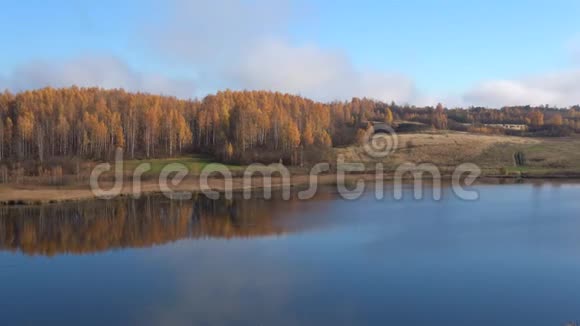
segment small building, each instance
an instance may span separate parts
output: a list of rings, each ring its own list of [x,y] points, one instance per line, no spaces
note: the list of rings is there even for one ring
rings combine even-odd
[[[527,130],[527,126],[523,124],[485,124],[485,126],[489,127],[500,128],[506,130],[524,131]]]

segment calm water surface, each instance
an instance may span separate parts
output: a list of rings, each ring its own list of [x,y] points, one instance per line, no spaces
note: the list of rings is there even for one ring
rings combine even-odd
[[[134,200],[99,201],[31,208],[0,208],[0,325],[41,324],[150,325],[363,325],[560,325],[580,319],[580,185],[538,184],[479,186],[481,200],[474,202],[462,202],[446,190],[442,201],[412,200],[410,191],[402,202],[388,199],[377,201],[371,192],[355,202],[342,200],[333,190],[326,190],[310,201],[253,200],[211,201],[201,197],[190,201],[173,201],[160,197],[150,197]]]

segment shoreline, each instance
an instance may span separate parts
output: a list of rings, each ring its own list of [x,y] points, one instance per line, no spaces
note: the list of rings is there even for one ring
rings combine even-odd
[[[87,185],[55,186],[41,186],[8,184],[0,186],[0,206],[28,206],[98,199]],[[524,182],[545,181],[564,181],[568,180],[572,183],[580,183],[580,174],[566,174],[500,175],[482,175],[474,182],[478,184],[512,184]],[[173,191],[202,193],[197,176],[188,176],[178,185],[170,189]],[[344,175],[347,187],[358,180],[376,182],[376,175],[367,172]],[[142,181],[140,195],[147,195],[162,194],[158,181]],[[294,188],[309,185],[309,175],[296,175],[291,177],[290,187]],[[336,185],[336,174],[323,174],[318,176],[318,186]],[[207,180],[211,189],[218,192],[225,192],[225,183],[223,179],[211,178]],[[243,186],[243,177],[233,177],[233,192],[240,192],[247,188]],[[134,194],[131,183],[125,183],[118,197],[128,197]],[[254,190],[265,189],[261,177],[254,177],[249,189]],[[274,190],[282,188],[282,177],[272,177],[270,189]],[[386,174],[383,178],[384,183],[388,183],[394,180],[393,175]],[[451,181],[451,175],[442,175],[441,179],[443,183]],[[102,182],[101,184],[106,190],[114,185],[110,182]],[[408,183],[413,180],[412,176],[407,176],[403,180]],[[427,178],[425,183],[431,183],[432,178]]]

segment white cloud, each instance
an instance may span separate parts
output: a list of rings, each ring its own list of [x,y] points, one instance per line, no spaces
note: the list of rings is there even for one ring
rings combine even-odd
[[[414,104],[425,100],[424,94],[423,96],[416,87],[415,82],[411,78],[401,74],[388,73],[382,72],[362,71],[364,72],[357,72],[354,80],[359,84],[352,84],[355,96],[372,98],[390,102],[394,100],[399,103],[403,103]],[[433,105],[432,101],[429,105]]]
[[[190,80],[173,79],[154,74],[144,74],[136,71],[123,61],[113,56],[104,56],[88,55],[75,57],[68,60],[63,60],[55,62],[43,61],[30,62],[16,67],[4,80],[0,79],[0,86],[15,91],[40,88],[49,86],[54,87],[68,87],[74,85],[88,87],[96,86],[106,88],[123,88],[130,91],[139,91],[164,94],[187,98],[193,96],[195,92],[194,83]]]
[[[561,106],[568,106],[580,103],[580,70],[575,70],[571,71],[565,71],[533,76],[517,80],[497,80],[487,81],[477,85],[465,93],[463,97],[466,104],[496,107],[515,105],[536,105],[547,104]]]
[[[174,63],[194,74],[197,87],[192,80],[171,78],[160,75],[139,72],[120,59],[112,56],[100,55],[77,56],[68,60],[32,62],[15,67],[9,75],[0,76],[0,89],[6,88],[16,91],[47,86],[64,87],[72,85],[111,88],[124,88],[131,91],[144,91],[181,97],[202,96],[207,92],[226,88],[237,89],[262,89],[293,93],[324,101],[349,99],[354,96],[419,105],[433,105],[440,101],[448,106],[480,105],[494,107],[524,104],[546,104],[566,106],[580,103],[580,70],[564,71],[510,80],[492,80],[484,81],[459,94],[427,94],[419,90],[411,77],[396,72],[357,67],[345,51],[321,46],[311,42],[295,42],[290,31],[295,20],[309,20],[307,2],[302,2],[300,7],[290,0],[253,0],[249,1],[229,0],[171,0],[163,9],[168,11],[161,21],[149,21],[142,35],[147,41],[160,63],[166,65]],[[580,60],[580,43],[577,39],[568,46],[570,53]]]
[[[417,91],[413,82],[410,78],[397,74],[356,68],[351,60],[344,52],[325,48],[312,44],[297,44],[290,41],[289,24],[295,12],[306,13],[308,8],[299,8],[284,0],[273,1],[259,0],[245,2],[232,0],[196,1],[173,0],[169,15],[162,26],[154,26],[152,45],[156,51],[164,57],[179,60],[195,67],[198,71],[201,84],[211,85],[215,88],[252,89],[266,89],[299,94],[321,100],[349,99],[354,96],[366,96],[386,101],[413,102],[417,99]]]
[[[342,52],[322,49],[314,45],[292,46],[287,42],[272,40],[263,42],[240,57],[237,65],[230,73],[229,79],[234,80],[245,88],[260,89],[268,89],[299,94],[321,100],[330,101],[337,99],[348,99],[353,96],[378,98],[382,100],[406,102],[411,101],[416,94],[414,83],[406,77],[393,74],[365,71],[358,71],[352,64],[347,55]]]
[[[154,27],[156,32],[151,45],[164,57],[169,57],[194,66],[199,73],[200,83],[214,88],[253,89],[267,89],[299,94],[319,100],[349,99],[354,96],[419,105],[433,105],[439,101],[449,106],[480,105],[499,107],[506,105],[533,104],[570,105],[580,102],[580,71],[561,72],[511,80],[494,80],[484,81],[468,90],[457,94],[427,94],[418,90],[412,78],[397,73],[366,68],[358,68],[344,51],[322,47],[312,43],[298,43],[293,40],[290,31],[291,23],[309,14],[308,8],[288,0],[261,0],[247,1],[225,0],[202,0],[198,1],[174,0],[170,4],[170,12],[164,24]],[[571,42],[570,51],[580,59],[580,42]]]
[[[207,65],[218,63],[222,66],[224,60],[228,60],[238,55],[238,51],[252,48],[255,41],[269,36],[282,34],[288,23],[290,12],[290,3],[284,0],[254,0],[250,1],[228,0],[168,0],[167,5],[168,14],[159,25],[148,23],[148,27],[144,29],[146,38],[150,39],[155,50],[174,58],[180,59],[190,63]]]
[[[484,81],[473,87],[464,93],[463,100],[463,105],[479,105],[499,108],[503,106],[518,105],[538,105],[547,104],[563,107],[580,104],[580,69],[572,63],[569,69],[560,71],[550,72],[508,80],[492,80]],[[580,38],[576,37],[571,39],[565,45],[565,50],[567,54],[573,62],[580,62]]]

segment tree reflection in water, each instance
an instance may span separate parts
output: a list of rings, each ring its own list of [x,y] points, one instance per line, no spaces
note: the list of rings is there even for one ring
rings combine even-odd
[[[158,196],[148,196],[137,200],[128,198],[105,201],[100,200],[31,207],[5,207],[0,209],[0,250],[19,251],[31,255],[83,254],[123,248],[149,247],[187,238],[238,238],[279,235],[316,226],[320,221],[300,219],[300,210],[320,208],[320,205],[305,205],[297,200],[284,201],[275,196],[270,200],[257,199],[243,200],[242,198],[211,200],[202,195],[187,201],[172,200]],[[327,198],[334,195],[322,192],[314,200]]]

